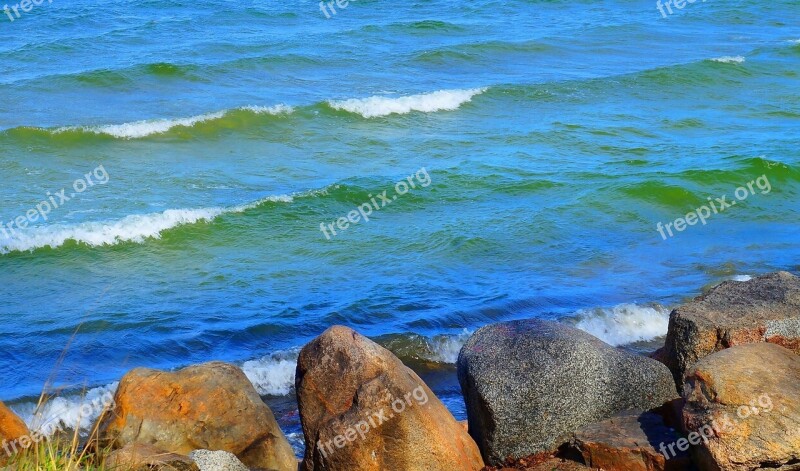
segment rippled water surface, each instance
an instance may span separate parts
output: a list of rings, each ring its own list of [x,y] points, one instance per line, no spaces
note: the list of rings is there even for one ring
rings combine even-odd
[[[459,418],[463,409],[452,365],[467,334],[490,322],[532,316],[567,319],[615,344],[652,340],[665,332],[668,308],[720,280],[798,266],[798,193],[800,189],[800,8],[795,0],[756,2],[735,0],[694,3],[664,19],[653,2],[501,0],[404,2],[355,0],[328,20],[315,2],[218,2],[54,0],[12,21],[0,15],[0,222],[0,320],[0,397],[24,412],[54,371],[56,386],[72,391],[109,385],[134,366],[170,368],[217,358],[241,364],[261,393],[269,397],[288,432],[298,432],[291,400],[296,349],[332,324],[347,324],[382,342],[419,370]],[[727,209],[664,239],[657,229],[724,195],[732,202],[740,186],[748,196]],[[380,208],[343,230],[336,222],[374,199]],[[398,181],[415,182],[406,194],[398,194]],[[67,418],[77,399],[54,412]]]

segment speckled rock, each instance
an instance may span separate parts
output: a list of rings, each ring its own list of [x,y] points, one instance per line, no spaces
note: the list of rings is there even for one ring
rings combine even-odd
[[[198,466],[200,471],[250,471],[236,456],[231,453],[224,451],[195,450],[188,455]]]
[[[660,406],[678,396],[670,372],[663,364],[649,358],[634,355],[613,347],[584,332],[566,325],[548,321],[533,319],[494,324],[480,329],[464,344],[458,359],[458,376],[467,406],[470,433],[479,445],[486,461],[491,464],[498,464],[508,457],[522,457],[553,449],[568,439],[579,427],[608,418],[621,411],[632,409],[646,410]]]
[[[667,338],[663,349],[655,353],[654,357],[665,363],[673,373],[676,383],[680,388],[686,370],[702,358],[717,351],[737,345],[762,342],[775,343],[800,354],[800,278],[786,272],[777,272],[754,278],[746,282],[726,281],[691,302],[677,308],[671,313]]]
[[[800,356],[785,348],[769,343],[759,343],[733,347],[705,357],[687,372],[684,395],[686,399],[683,416],[687,430],[701,437],[693,448],[695,460],[703,471],[800,470]]]

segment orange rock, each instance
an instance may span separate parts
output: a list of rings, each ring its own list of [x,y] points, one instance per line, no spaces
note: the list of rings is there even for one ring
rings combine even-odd
[[[668,427],[660,416],[652,412],[627,411],[609,419],[585,426],[575,433],[568,446],[582,456],[585,463],[592,467],[607,470],[632,471],[682,471],[690,468],[690,461],[687,452],[678,452],[672,455],[667,448],[659,452],[659,447],[676,442],[680,437],[676,432]]]
[[[686,404],[683,411],[683,416],[696,462],[701,470],[728,471],[745,471],[765,469],[797,469],[800,461],[800,356],[785,348],[769,343],[759,343],[732,347],[705,357],[687,372],[685,387]]]
[[[121,380],[115,396],[115,408],[101,420],[99,428],[101,445],[110,444],[117,449],[132,444],[147,444],[169,452],[185,455],[196,449],[221,450],[233,453],[248,466],[283,471],[296,471],[296,460],[292,449],[269,408],[261,399],[240,368],[219,361],[185,368],[176,372],[169,372],[140,368],[131,371]]]
[[[0,464],[5,462],[11,455],[32,443],[29,430],[25,423],[17,415],[0,401]],[[18,441],[22,437],[27,437],[29,438]]]
[[[664,347],[652,356],[668,366],[672,372],[677,386],[681,389],[685,372],[702,358],[720,350],[738,345],[765,342],[781,345],[800,355],[800,334],[798,328],[800,305],[800,278],[786,272],[776,272],[757,277],[745,282],[727,280],[691,302],[677,308],[671,313],[668,332]]]
[[[306,445],[304,469],[308,471],[379,471],[383,470],[476,471],[484,466],[477,446],[461,424],[456,421],[447,409],[420,378],[389,351],[349,328],[334,326],[304,347],[299,355],[296,379],[298,402]]]

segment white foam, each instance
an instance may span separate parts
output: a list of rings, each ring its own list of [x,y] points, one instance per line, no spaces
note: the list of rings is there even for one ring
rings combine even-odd
[[[721,57],[712,59],[711,60],[715,62],[726,63],[744,63],[746,59],[742,56],[725,56]]]
[[[191,127],[198,123],[210,121],[223,118],[230,111],[226,110],[184,118],[148,120],[137,121],[128,123],[93,126],[63,127],[55,130],[56,133],[78,130],[98,134],[103,134],[122,139],[136,139],[164,133],[176,127]],[[285,105],[278,105],[270,107],[256,106],[247,106],[235,109],[249,111],[259,114],[287,114],[293,112],[293,108]]]
[[[654,339],[666,335],[669,321],[669,311],[661,306],[642,306],[634,304],[621,304],[609,309],[601,309],[583,310],[576,313],[577,319],[576,327],[589,333],[612,345],[616,346]]]
[[[113,397],[118,385],[118,381],[106,386],[89,389],[85,394],[51,398],[38,409],[34,403],[26,403],[11,407],[26,423],[31,431],[37,431],[46,436],[50,436],[58,431],[77,430],[83,435],[87,434],[105,408],[113,404]]]
[[[299,350],[291,350],[284,352],[279,352],[254,360],[247,361],[242,365],[242,369],[247,377],[256,389],[260,395],[284,396],[290,394],[294,387],[295,379],[296,364]]]
[[[246,106],[239,109],[250,111],[254,113],[261,114],[269,114],[273,115],[286,114],[290,114],[294,112],[294,108],[287,105],[279,104],[279,105],[264,107],[266,106]]]
[[[470,336],[472,332],[465,329],[462,333],[453,335],[442,335],[436,336],[428,341],[430,348],[432,352],[432,356],[429,360],[442,363],[456,364],[460,350]]]
[[[164,231],[183,225],[212,221],[224,213],[239,213],[256,207],[268,201],[289,203],[293,201],[294,195],[280,195],[267,197],[251,203],[228,208],[216,207],[193,209],[171,209],[158,213],[139,215],[130,215],[116,221],[98,222],[87,222],[75,224],[58,224],[39,226],[22,230],[16,230],[6,238],[0,238],[0,254],[29,251],[45,247],[56,248],[61,246],[69,240],[95,247],[100,246],[114,245],[127,242],[142,243],[148,239],[159,239]]]
[[[736,275],[732,277],[729,280],[742,282],[748,281],[752,279],[752,276],[748,275]]]
[[[442,90],[430,93],[395,98],[379,96],[360,99],[351,99],[339,101],[329,101],[328,104],[333,108],[359,114],[366,118],[380,117],[395,114],[406,114],[413,111],[426,112],[432,112],[458,109],[461,105],[470,101],[475,96],[485,92],[487,88],[476,88],[464,90]]]

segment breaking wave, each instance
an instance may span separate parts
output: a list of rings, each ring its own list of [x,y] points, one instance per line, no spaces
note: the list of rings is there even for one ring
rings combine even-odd
[[[139,215],[130,215],[118,220],[102,222],[87,222],[75,224],[59,224],[35,227],[20,231],[16,231],[8,238],[0,239],[0,254],[29,251],[47,247],[55,249],[70,241],[80,243],[95,247],[113,245],[130,242],[141,243],[148,239],[159,239],[164,231],[180,226],[202,222],[209,222],[224,214],[233,213],[240,213],[259,206],[267,202],[290,203],[297,197],[315,194],[315,191],[301,194],[270,196],[252,203],[227,208],[219,207],[192,209],[171,209],[158,213]]]
[[[669,321],[669,310],[659,305],[645,306],[634,304],[622,304],[609,308],[600,308],[578,311],[573,319],[576,327],[593,335],[611,345],[618,346],[643,341],[648,341],[666,335]]]
[[[456,110],[463,104],[471,101],[473,97],[487,91],[486,87],[462,90],[442,90],[434,92],[394,98],[380,96],[358,99],[351,99],[339,101],[329,101],[328,103],[331,108],[358,114],[366,118],[370,118],[386,116],[393,114],[405,114],[415,111],[427,113],[431,112]]]
[[[107,406],[113,404],[113,396],[119,383],[117,382],[108,385],[91,389],[80,395],[49,398],[39,409],[35,403],[24,403],[11,407],[26,423],[31,431],[37,431],[48,437],[59,431],[77,430],[84,434],[88,433],[95,422],[100,416]]]
[[[741,56],[724,56],[717,58],[711,59],[712,61],[722,63],[735,63],[740,64],[745,62],[745,57]]]
[[[236,111],[247,111],[257,114],[268,114],[273,115],[290,114],[294,111],[292,107],[284,105],[277,105],[272,107],[254,106],[248,106],[231,110],[222,111],[185,118],[149,120],[138,121],[129,123],[94,126],[64,127],[53,130],[56,134],[74,131],[87,132],[97,134],[103,134],[122,139],[136,139],[159,134],[163,134],[176,127],[191,127],[199,123],[222,119],[227,115]]]

